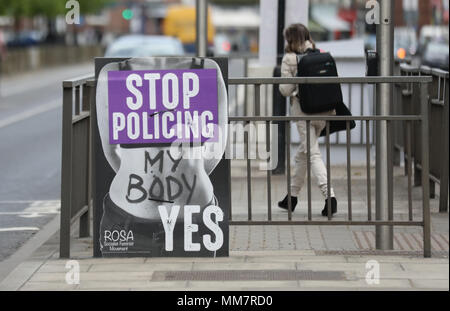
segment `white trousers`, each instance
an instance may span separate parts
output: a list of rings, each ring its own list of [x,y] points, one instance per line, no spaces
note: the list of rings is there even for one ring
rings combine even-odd
[[[327,171],[320,152],[318,140],[322,131],[326,125],[326,121],[310,121],[310,140],[311,172],[311,177],[315,177],[319,188],[324,198],[328,198],[327,175]],[[307,173],[307,124],[305,120],[296,122],[298,131],[300,136],[300,145],[295,156],[295,163],[293,169],[293,173],[291,181],[291,194],[294,196],[299,196],[299,194],[304,185]],[[333,188],[331,188],[330,190],[331,198],[335,196]]]

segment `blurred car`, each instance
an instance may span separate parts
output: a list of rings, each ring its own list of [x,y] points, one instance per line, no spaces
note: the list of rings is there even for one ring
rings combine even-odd
[[[423,54],[425,50],[428,43],[432,41],[444,41],[448,42],[449,40],[449,30],[448,26],[442,26],[426,25],[421,28],[419,38],[419,45],[418,52],[419,54]]]
[[[127,35],[117,39],[109,45],[105,53],[105,57],[138,57],[161,56],[180,56],[185,54],[182,43],[176,38],[167,36],[133,35]]]
[[[449,69],[449,47],[448,42],[442,41],[430,41],[426,46],[423,53],[422,60],[422,64],[434,68],[439,68],[448,71]]]
[[[394,50],[395,56],[399,59],[404,59],[416,55],[417,51],[418,43],[416,32],[414,28],[406,27],[396,27],[394,30]]]
[[[38,44],[42,42],[44,38],[44,34],[38,31],[22,31],[16,35],[12,36],[7,43],[8,48],[9,47],[27,47],[32,46]]]
[[[226,35],[222,34],[216,34],[214,38],[214,55],[226,55],[230,54],[231,50],[232,47],[229,39]]]
[[[163,23],[163,35],[172,36],[178,38],[182,43],[187,53],[195,53],[196,49],[196,10],[195,6],[185,5],[173,5],[168,7],[166,16]],[[215,33],[215,28],[212,19],[212,12],[209,8],[207,16],[207,29],[208,45],[212,46]]]
[[[403,59],[410,58],[416,55],[417,52],[418,42],[415,30],[413,28],[403,27],[398,27],[394,29],[394,54],[397,59]],[[366,34],[364,38],[365,46],[365,50],[376,50],[377,38],[375,34]]]
[[[365,50],[376,50],[376,35],[374,34],[365,34],[364,37],[364,42]]]

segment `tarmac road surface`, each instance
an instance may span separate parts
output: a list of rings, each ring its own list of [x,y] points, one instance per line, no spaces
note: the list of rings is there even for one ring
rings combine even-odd
[[[62,80],[94,72],[91,64],[82,64],[41,70],[2,79],[0,83],[0,262],[6,259],[59,213],[60,205],[61,134],[62,98]]]

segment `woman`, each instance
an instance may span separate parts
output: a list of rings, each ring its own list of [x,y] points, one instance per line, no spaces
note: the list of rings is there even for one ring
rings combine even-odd
[[[311,37],[308,29],[303,24],[292,24],[285,30],[284,35],[287,42],[286,51],[282,61],[281,72],[281,77],[297,77],[297,54],[304,54],[310,49],[315,49],[315,44]],[[319,147],[318,140],[320,134],[326,125],[326,121],[310,121],[310,145],[311,165],[312,175],[317,178],[318,187],[325,199],[325,206],[322,212],[322,216],[328,216],[328,198],[327,171],[322,159]],[[297,127],[300,137],[300,144],[295,157],[294,171],[292,176],[291,187],[291,195],[292,211],[294,211],[298,201],[298,196],[304,184],[307,170],[307,134],[306,121],[297,121]],[[298,94],[299,92],[297,84],[280,85],[279,89],[283,96],[291,98],[291,115],[296,116],[303,116],[310,115],[303,112],[300,105]],[[330,191],[332,214],[337,213],[337,201],[335,197],[334,191],[331,187]],[[278,204],[281,209],[288,209],[288,195]],[[314,114],[314,116],[327,115],[335,115],[335,110]]]

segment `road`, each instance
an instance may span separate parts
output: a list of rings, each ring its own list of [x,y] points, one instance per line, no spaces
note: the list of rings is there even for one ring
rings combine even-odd
[[[93,72],[93,66],[87,63],[80,65],[41,70],[0,80],[0,237],[0,262],[4,261],[59,213],[60,205],[61,139],[62,94],[61,81]],[[230,67],[230,74],[241,77],[243,73],[238,63]]]
[[[61,132],[62,98],[61,80],[87,74],[93,71],[93,66],[88,63],[75,66],[68,66],[42,70],[20,75],[10,78],[3,78],[0,82],[0,234],[0,262],[7,258],[59,213],[60,203]]]

